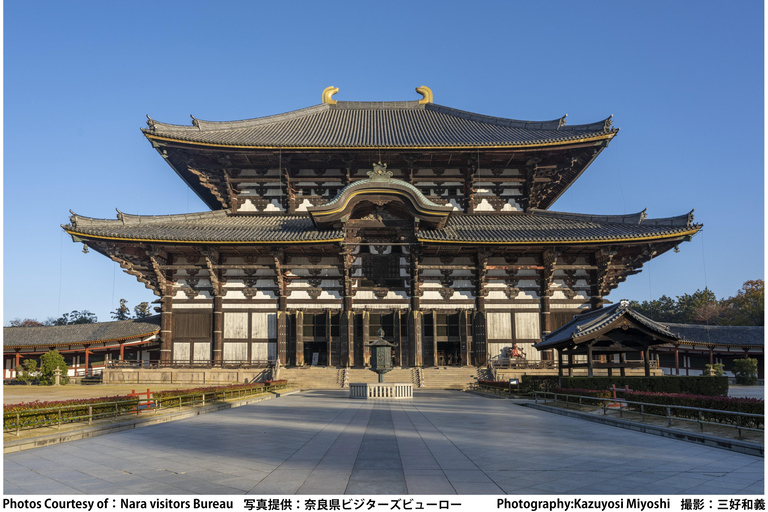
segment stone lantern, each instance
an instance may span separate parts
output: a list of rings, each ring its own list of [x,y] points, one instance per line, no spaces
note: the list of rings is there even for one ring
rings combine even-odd
[[[392,348],[396,346],[394,343],[387,342],[383,337],[385,332],[380,328],[377,332],[378,339],[377,339],[367,345],[372,348],[371,359],[371,370],[378,374],[378,383],[384,383],[384,374],[392,370]]]

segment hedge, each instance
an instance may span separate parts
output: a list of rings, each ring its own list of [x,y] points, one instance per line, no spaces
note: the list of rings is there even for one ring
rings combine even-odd
[[[92,417],[108,416],[125,414],[135,409],[139,401],[137,397],[127,396],[106,397],[43,402],[39,401],[4,405],[4,429],[29,428],[35,428],[59,423],[59,408],[61,408],[61,423],[78,422],[89,416],[89,406],[92,410]],[[51,410],[41,411],[44,409],[55,409]],[[17,425],[17,414],[19,421]]]
[[[728,378],[724,376],[720,377],[708,376],[667,376],[649,377],[639,376],[623,377],[617,376],[579,377],[535,376],[523,375],[521,382],[521,389],[528,392],[539,391],[554,391],[557,387],[568,388],[591,389],[610,389],[614,383],[618,389],[627,386],[634,391],[643,391],[711,396],[727,396],[728,390]]]
[[[210,397],[215,399],[219,395],[223,395],[223,398],[232,398],[238,396],[256,394],[264,391],[265,386],[274,386],[278,388],[284,387],[287,384],[286,380],[275,380],[262,383],[239,384],[210,387],[193,388],[159,391],[153,393],[153,397],[162,405],[168,403],[175,406],[196,403],[204,398]]]

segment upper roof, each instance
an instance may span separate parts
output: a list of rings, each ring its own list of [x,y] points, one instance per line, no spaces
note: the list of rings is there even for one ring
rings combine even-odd
[[[148,119],[148,128],[143,130],[148,139],[181,141],[202,145],[235,147],[278,148],[465,148],[523,147],[557,145],[595,140],[610,140],[619,130],[611,127],[611,118],[590,124],[567,126],[564,118],[548,121],[525,121],[481,115],[431,103],[422,104],[418,101],[386,102],[349,102],[339,101],[334,104],[322,104],[282,114],[240,121],[216,122],[198,120],[193,117],[192,126],[172,125]]]
[[[745,348],[764,347],[764,326],[716,326],[689,324],[666,323],[669,329],[680,337],[680,343],[687,345],[722,346],[729,346]]]
[[[445,229],[417,230],[416,235],[420,241],[449,243],[454,242],[483,244],[490,243],[520,244],[531,243],[590,243],[662,240],[695,234],[701,226],[692,222],[692,214],[662,219],[645,219],[645,212],[629,215],[586,215],[535,210],[527,213],[515,212],[500,214],[452,214]],[[70,234],[76,237],[112,240],[226,244],[339,242],[345,237],[342,229],[317,230],[309,215],[240,215],[221,210],[191,214],[152,216],[141,216],[118,213],[118,219],[94,219],[73,214],[69,225],[61,226]]]
[[[670,340],[675,340],[679,337],[665,325],[654,321],[638,313],[630,308],[628,301],[623,300],[608,307],[598,309],[576,316],[573,320],[551,333],[544,336],[542,341],[534,345],[536,349],[542,350],[560,347],[573,343],[577,343],[594,339],[599,332],[609,328],[624,316],[629,317],[660,337],[658,344],[662,344]]]
[[[108,322],[54,326],[26,327],[4,327],[3,338],[4,349],[15,348],[66,346],[97,343],[114,342],[147,337],[158,333],[160,329],[160,315],[154,315],[147,318]]]

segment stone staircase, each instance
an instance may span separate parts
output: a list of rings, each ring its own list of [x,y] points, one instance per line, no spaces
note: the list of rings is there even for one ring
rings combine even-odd
[[[488,379],[486,368],[466,367],[430,367],[422,369],[414,368],[395,368],[384,375],[384,382],[412,383],[415,389],[464,389],[479,379]],[[347,387],[349,383],[378,383],[378,374],[368,369],[306,366],[304,367],[281,367],[279,378],[287,380],[300,389],[339,389]]]
[[[475,367],[427,367],[422,369],[423,381],[421,384],[421,389],[457,389],[462,390],[466,388],[471,384],[477,382],[480,369]]]

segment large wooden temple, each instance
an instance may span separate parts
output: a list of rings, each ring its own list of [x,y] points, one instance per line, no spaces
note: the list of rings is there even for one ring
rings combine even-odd
[[[586,125],[566,125],[565,118],[540,122],[520,121],[471,113],[433,103],[431,90],[420,86],[421,100],[389,102],[342,102],[332,98],[339,89],[327,88],[319,105],[268,117],[229,122],[192,121],[191,126],[170,125],[150,119],[143,135],[181,178],[212,211],[164,216],[139,216],[120,213],[114,221],[73,215],[64,229],[77,241],[110,258],[160,296],[160,365],[261,365],[278,358],[282,366],[314,364],[364,367],[370,359],[368,344],[382,328],[386,339],[395,343],[395,364],[407,367],[435,365],[482,365],[514,342],[529,360],[552,359],[552,354],[535,350],[532,345],[580,312],[601,307],[607,294],[646,262],[691,238],[700,228],[690,212],[674,218],[648,219],[644,212],[615,216],[561,213],[548,210],[619,133],[609,119]]]

